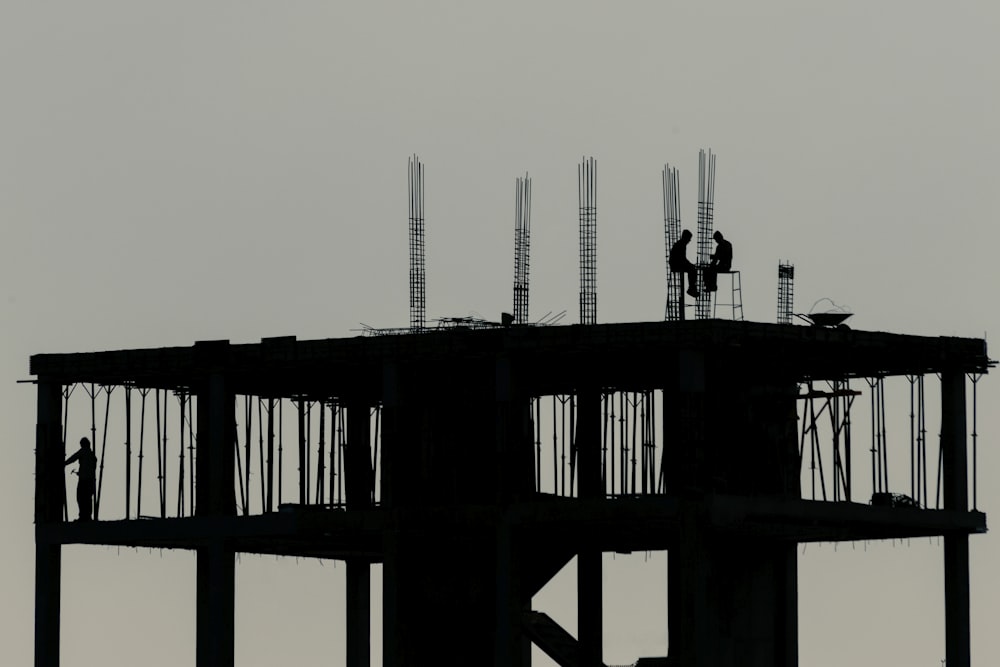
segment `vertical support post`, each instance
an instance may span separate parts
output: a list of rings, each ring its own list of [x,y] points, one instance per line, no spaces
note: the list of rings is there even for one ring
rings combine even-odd
[[[125,405],[126,427],[125,439],[126,453],[125,480],[125,515],[126,520],[131,518],[130,510],[131,494],[131,474],[132,458],[131,435],[131,385],[126,385],[124,390],[125,396]]]
[[[423,165],[415,154],[409,161],[409,236],[410,258],[409,278],[410,300],[410,329],[419,333],[425,326],[426,299],[425,294],[425,253],[424,230],[424,174]]]
[[[602,603],[602,552],[594,549],[584,549],[577,555],[578,595],[578,625],[581,665],[591,667],[602,664],[603,652]],[[601,472],[601,427],[602,423],[601,394],[600,390],[584,390],[579,392],[577,430],[576,435],[580,498],[600,498],[604,496],[603,482]]]
[[[347,510],[363,510],[370,507],[372,496],[371,489],[372,479],[370,445],[371,433],[370,408],[365,402],[354,400],[347,404],[347,443],[345,461],[345,486]],[[346,573],[346,667],[369,667],[371,660],[370,633],[370,562],[361,559],[348,558]]]
[[[221,540],[213,540],[209,545],[197,548],[197,586],[196,601],[197,615],[196,646],[196,664],[200,667],[222,667],[234,665],[234,613],[235,557],[233,550]]]
[[[266,495],[266,511],[270,513],[274,511],[274,447],[275,442],[274,433],[274,424],[275,402],[274,398],[268,398],[268,402],[267,413],[268,417],[267,426],[268,430],[267,437],[267,472]]]
[[[597,249],[597,207],[596,184],[596,162],[593,157],[584,159],[578,167],[579,238],[580,254],[580,324],[596,324],[597,308],[597,279],[596,275]]]
[[[228,353],[228,341],[196,342],[195,349],[200,362],[210,370],[200,384],[198,396],[198,449],[196,460],[196,514],[201,516],[233,517],[236,512],[234,492],[235,476],[235,395],[227,381],[225,370]],[[235,554],[231,546],[222,538],[210,538],[197,548],[196,637],[196,664],[200,667],[231,667],[234,663]]]
[[[298,400],[298,461],[299,503],[304,506],[307,502],[307,436],[306,415],[307,403],[305,399]]]
[[[65,449],[62,437],[62,390],[58,383],[40,379],[37,386],[37,410],[35,468],[36,485],[35,496],[36,549],[35,554],[35,649],[35,667],[58,667],[60,658],[61,555],[61,545],[45,539],[39,530],[46,524],[60,523],[62,519],[63,497],[65,493],[64,469]]]
[[[493,664],[497,667],[528,667],[530,663],[530,642],[521,630],[523,612],[530,608],[530,595],[526,592],[523,577],[523,556],[516,524],[507,508],[523,497],[532,493],[534,486],[534,458],[529,400],[523,398],[518,386],[518,373],[507,357],[497,358],[495,369],[496,431],[496,528],[494,540],[495,557],[495,623]]]
[[[346,662],[347,667],[370,667],[370,566],[368,562],[356,559],[348,559],[346,565],[346,594],[347,612],[346,623],[347,627]]]
[[[496,534],[496,626],[494,663],[495,667],[531,667],[531,642],[521,630],[522,619],[524,611],[531,606],[523,588],[520,549],[516,534],[509,514],[501,512],[499,516]]]
[[[968,512],[968,500],[965,387],[965,374],[960,371],[952,370],[941,373],[942,414],[941,443],[943,462],[943,491],[944,509],[961,512]],[[969,557],[968,534],[945,534],[944,541],[945,624],[946,660],[948,667],[969,667],[971,663],[970,644],[970,624]]]

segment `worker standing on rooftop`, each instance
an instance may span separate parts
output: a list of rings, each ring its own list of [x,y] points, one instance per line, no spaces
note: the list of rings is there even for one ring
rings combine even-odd
[[[91,444],[88,438],[84,437],[80,441],[80,449],[65,461],[65,466],[78,461],[77,501],[79,510],[79,521],[92,521],[93,501],[96,489],[96,472],[97,458],[91,448]]]

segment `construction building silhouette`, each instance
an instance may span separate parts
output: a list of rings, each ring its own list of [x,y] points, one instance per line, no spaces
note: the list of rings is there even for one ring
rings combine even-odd
[[[797,549],[801,543],[943,536],[947,667],[969,667],[969,535],[986,532],[986,517],[976,504],[975,384],[992,365],[983,340],[891,334],[834,327],[683,318],[683,293],[668,299],[667,322],[596,324],[596,198],[581,197],[581,325],[541,326],[527,324],[527,269],[516,275],[523,288],[518,316],[497,324],[458,318],[439,328],[426,328],[423,286],[423,168],[414,157],[409,172],[421,195],[411,201],[411,239],[420,242],[411,277],[411,327],[394,333],[322,340],[271,338],[250,345],[208,340],[185,347],[32,356],[30,366],[37,387],[35,665],[59,665],[61,552],[64,544],[93,544],[191,550],[197,554],[196,656],[199,667],[234,665],[235,554],[248,552],[346,561],[346,658],[348,667],[370,666],[371,564],[382,564],[382,664],[528,667],[533,642],[564,667],[603,665],[602,553],[668,550],[668,645],[656,663],[687,667],[792,667],[798,664]],[[91,439],[100,458],[94,521],[70,521],[64,465],[70,404],[89,400]],[[578,631],[574,638],[531,602],[534,595],[574,557],[577,563]],[[911,437],[908,459],[889,447],[885,436],[886,382],[910,386]],[[924,379],[939,378],[940,440],[927,441]],[[871,442],[851,432],[851,406],[861,387],[871,395]],[[124,479],[104,475],[108,425],[125,441]],[[583,163],[580,189],[593,192],[593,163]],[[527,264],[525,215],[519,215],[520,262]],[[530,202],[519,182],[518,202]]]

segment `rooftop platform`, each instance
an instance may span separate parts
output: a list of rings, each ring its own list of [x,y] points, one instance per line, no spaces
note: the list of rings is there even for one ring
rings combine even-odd
[[[457,328],[402,335],[297,341],[294,337],[264,339],[254,344],[230,344],[226,341],[206,341],[183,347],[63,354],[41,354],[30,357],[30,373],[63,384],[81,382],[169,389],[187,389],[211,366],[226,370],[235,392],[260,396],[339,396],[364,392],[377,398],[381,393],[382,367],[385,362],[443,364],[502,358],[523,368],[529,391],[539,394],[570,393],[585,373],[588,378],[599,377],[605,386],[632,389],[655,387],[662,381],[663,366],[683,350],[738,359],[742,370],[794,381],[931,373],[949,370],[980,374],[992,366],[984,339],[928,337],[847,329],[717,320],[538,327],[518,326],[468,330]]]

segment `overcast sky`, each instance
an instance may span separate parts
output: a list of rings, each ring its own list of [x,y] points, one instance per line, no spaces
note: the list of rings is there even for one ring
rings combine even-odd
[[[209,338],[251,343],[265,336],[342,337],[361,325],[407,325],[406,161],[415,152],[426,163],[427,316],[497,315],[511,308],[514,178],[528,171],[533,178],[531,315],[567,310],[566,324],[577,321],[576,165],[584,154],[598,159],[598,321],[662,320],[665,277],[660,172],[666,162],[681,169],[682,221],[695,227],[698,148],[717,152],[716,226],[733,242],[747,319],[775,321],[777,260],[796,263],[796,311],[825,296],[851,309],[855,329],[980,337],[998,330],[997,183],[1000,9],[988,2],[504,2],[49,2],[2,0],[0,4],[0,311],[3,468],[0,651],[6,664],[29,664],[32,652],[34,391],[27,380],[30,354],[183,345]],[[800,555],[801,664],[812,667],[897,664],[937,666],[944,654],[942,548],[935,540],[903,543],[811,546]],[[66,547],[63,559],[63,665],[191,665],[194,653],[194,555]],[[237,661],[241,666],[343,660],[342,566],[243,556],[237,570]],[[666,651],[664,558],[638,555],[614,560],[607,568],[605,659],[617,664]],[[1000,639],[991,622],[1000,610],[1000,540],[991,535],[972,539],[973,662],[1000,664]],[[990,377],[981,385],[980,507],[996,508],[995,390]],[[572,577],[564,572],[535,602],[575,631]]]

